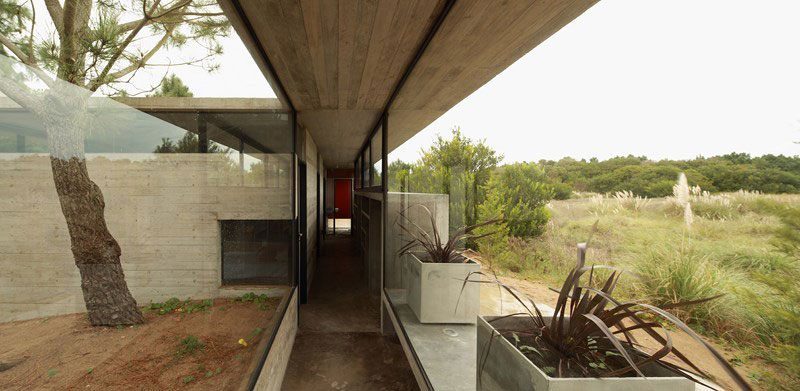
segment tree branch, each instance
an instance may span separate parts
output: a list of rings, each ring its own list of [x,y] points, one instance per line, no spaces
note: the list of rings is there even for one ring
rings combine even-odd
[[[107,78],[110,80],[115,80],[126,75],[131,72],[145,66],[148,60],[150,60],[156,53],[159,50],[167,43],[176,26],[171,26],[166,32],[156,45],[153,46],[139,61],[133,62],[128,66],[114,73],[107,74]]]
[[[36,11],[34,2],[32,0],[31,4],[32,14],[32,18],[28,45],[29,49],[29,61],[33,64],[38,65],[37,62],[34,49],[34,29],[36,22]]]
[[[144,18],[140,20],[139,24],[132,30],[121,44],[116,53],[112,55],[99,75],[90,83],[86,87],[91,91],[96,91],[101,85],[105,84],[105,81],[115,63],[125,51],[127,47],[143,27],[145,27],[149,20],[151,15],[156,9],[160,2],[160,0],[156,0],[150,8],[149,10],[144,9],[147,3],[143,0],[143,8]]]
[[[16,82],[11,78],[4,75],[0,78],[0,90],[8,97],[24,108],[38,115],[40,109],[42,106],[42,99],[37,94],[18,82]]]
[[[123,33],[136,28],[139,24],[144,23],[144,27],[155,22],[178,9],[188,6],[192,1],[184,1],[168,9],[159,15],[151,16],[145,16],[144,18],[120,24],[119,27]],[[188,12],[186,13],[179,13],[178,16],[223,16],[224,12],[214,13],[196,13]]]
[[[63,9],[60,4],[59,0],[44,0],[47,9],[58,33],[62,35],[63,29]]]
[[[30,66],[35,66],[35,64],[31,63],[30,59],[17,45],[12,42],[4,35],[0,32],[0,44],[6,47],[23,63]]]

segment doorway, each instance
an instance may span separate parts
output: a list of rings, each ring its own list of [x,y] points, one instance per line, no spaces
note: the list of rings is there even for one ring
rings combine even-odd
[[[332,216],[328,218],[328,230],[334,234],[349,234],[351,230],[352,179],[334,179],[334,206]]]

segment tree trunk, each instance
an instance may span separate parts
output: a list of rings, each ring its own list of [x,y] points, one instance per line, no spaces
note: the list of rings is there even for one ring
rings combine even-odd
[[[53,88],[46,101],[43,118],[48,135],[53,176],[62,211],[66,221],[70,237],[73,256],[81,275],[81,285],[90,323],[94,325],[126,325],[142,323],[144,319],[126,284],[120,261],[121,250],[117,242],[108,230],[104,216],[104,200],[100,188],[89,178],[84,151],[84,133],[92,123],[88,108],[88,95],[77,96],[68,89]]]

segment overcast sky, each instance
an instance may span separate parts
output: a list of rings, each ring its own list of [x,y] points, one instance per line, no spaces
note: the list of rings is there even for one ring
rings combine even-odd
[[[428,145],[437,133],[446,134],[451,127],[458,126],[471,138],[482,139],[506,157],[505,162],[557,159],[567,156],[583,158],[636,154],[655,158],[689,158],[728,153],[734,151],[759,155],[768,153],[800,155],[800,145],[791,143],[800,139],[800,1],[664,0],[603,0],[460,103],[392,154],[391,159],[414,160],[420,148]]]
[[[759,155],[767,153],[800,155],[800,145],[791,143],[800,139],[800,0],[737,1],[733,0],[602,0],[392,153],[391,159],[416,160],[421,148],[430,145],[436,134],[449,134],[449,129],[457,125],[470,138],[483,139],[506,158],[505,162],[557,159],[567,156],[583,158],[636,154],[656,158],[689,158],[728,153],[734,151]],[[197,96],[228,96],[265,97],[274,95],[236,35],[222,42],[226,51],[220,71],[212,75],[199,68],[182,68],[176,71]]]

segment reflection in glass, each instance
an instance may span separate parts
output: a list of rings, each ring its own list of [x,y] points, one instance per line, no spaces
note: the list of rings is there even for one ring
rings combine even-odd
[[[371,151],[373,163],[371,167],[372,186],[381,186],[382,184],[381,172],[382,168],[382,127],[379,127],[371,141]]]
[[[181,108],[143,112],[109,98],[93,97],[80,87],[57,80],[39,81],[39,74],[0,55],[0,83],[11,96],[0,96],[0,188],[5,190],[0,202],[0,259],[14,259],[7,272],[20,278],[7,279],[0,287],[0,298],[14,297],[15,307],[0,306],[0,322],[87,311],[93,324],[109,324],[106,318],[121,323],[136,323],[137,305],[180,297],[216,297],[223,271],[221,259],[222,237],[220,220],[254,220],[267,225],[266,248],[270,249],[270,271],[260,283],[288,283],[289,252],[276,250],[291,243],[280,227],[291,220],[291,177],[292,147],[291,126],[287,112],[268,110],[244,113]],[[151,98],[128,98],[126,102],[144,102]]]

